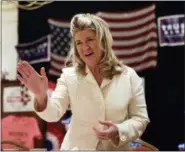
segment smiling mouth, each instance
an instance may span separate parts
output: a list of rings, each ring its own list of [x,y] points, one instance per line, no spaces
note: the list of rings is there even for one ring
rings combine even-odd
[[[95,53],[92,52],[84,55],[87,57],[91,56]]]

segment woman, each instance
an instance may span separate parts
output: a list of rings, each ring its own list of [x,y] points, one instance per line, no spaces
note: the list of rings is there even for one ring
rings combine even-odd
[[[17,64],[17,71],[22,75],[17,77],[25,86],[35,94],[35,100],[34,104],[36,113],[43,119],[49,122],[58,121],[64,114],[69,106],[70,106],[72,113],[72,117],[70,125],[61,147],[61,150],[77,149],[84,150],[129,150],[128,143],[140,137],[144,131],[149,121],[146,106],[142,80],[133,69],[120,63],[112,51],[112,46],[113,40],[107,23],[97,16],[89,14],[76,14],[71,21],[71,29],[72,41],[71,50],[73,62],[73,67],[64,68],[60,78],[58,79],[56,88],[51,97],[47,97],[47,92],[48,80],[44,68],[41,68],[40,76],[26,61]]]

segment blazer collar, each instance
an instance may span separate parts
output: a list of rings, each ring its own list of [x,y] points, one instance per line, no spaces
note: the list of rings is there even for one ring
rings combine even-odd
[[[92,73],[86,65],[85,70],[86,74],[85,78],[88,82],[98,85],[98,84],[94,77]],[[107,78],[104,78],[100,87],[101,88],[105,87],[107,85],[112,82],[112,80]]]
[[[92,73],[86,65],[85,70],[86,74],[85,79],[89,82],[94,84],[98,84],[97,83]]]

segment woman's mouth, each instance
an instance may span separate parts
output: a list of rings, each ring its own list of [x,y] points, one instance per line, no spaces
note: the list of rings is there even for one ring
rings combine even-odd
[[[86,53],[85,56],[88,57],[93,55],[95,53],[91,52],[90,53]]]

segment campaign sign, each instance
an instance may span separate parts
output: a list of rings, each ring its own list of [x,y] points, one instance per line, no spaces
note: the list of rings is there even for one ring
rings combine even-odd
[[[185,16],[183,15],[169,15],[171,16],[167,16],[159,17],[158,20],[158,27],[159,39],[159,43],[161,47],[166,46],[175,46],[184,45],[184,30]]]

